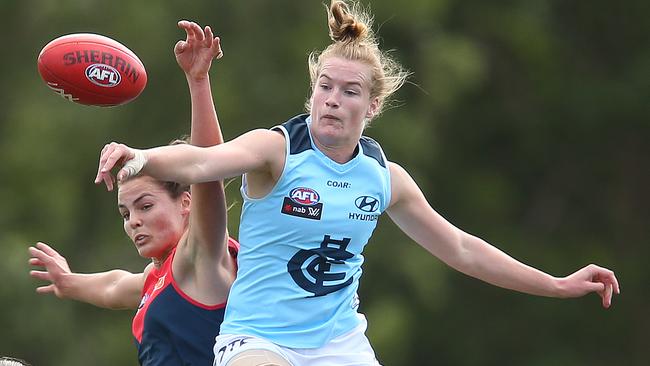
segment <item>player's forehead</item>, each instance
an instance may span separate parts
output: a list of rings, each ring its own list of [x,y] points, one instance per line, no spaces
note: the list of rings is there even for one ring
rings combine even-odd
[[[360,61],[346,59],[338,57],[329,57],[323,60],[319,75],[319,79],[348,84],[370,85],[371,81],[371,70],[369,65]]]
[[[135,203],[143,198],[160,199],[170,199],[165,188],[163,186],[158,180],[148,176],[137,176],[119,184],[117,198],[118,202],[118,206],[123,206],[127,207]]]

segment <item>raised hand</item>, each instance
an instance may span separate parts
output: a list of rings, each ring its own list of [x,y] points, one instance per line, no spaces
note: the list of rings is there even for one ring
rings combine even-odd
[[[36,289],[37,292],[43,294],[53,293],[60,298],[66,298],[66,293],[65,276],[71,273],[69,266],[65,258],[52,248],[44,243],[38,242],[35,246],[28,249],[31,256],[28,263],[33,266],[42,267],[45,271],[33,270],[30,271],[30,276],[37,279],[51,282],[49,285],[41,286]]]
[[[186,40],[181,40],[176,43],[174,50],[177,62],[188,78],[198,79],[207,78],[208,73],[213,59],[222,57],[223,53],[221,49],[220,40],[219,36],[215,38],[209,25],[202,29],[197,23],[184,20],[178,22],[179,28],[184,29],[186,33]]]

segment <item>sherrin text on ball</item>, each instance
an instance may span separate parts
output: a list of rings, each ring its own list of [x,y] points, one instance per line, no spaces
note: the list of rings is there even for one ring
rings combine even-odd
[[[112,106],[124,104],[136,98],[145,88],[147,81],[147,75],[143,64],[136,54],[122,44],[110,38],[101,35],[88,33],[76,33],[59,37],[51,41],[43,48],[38,57],[38,69],[41,76],[49,88],[67,100],[81,104],[99,106]]]

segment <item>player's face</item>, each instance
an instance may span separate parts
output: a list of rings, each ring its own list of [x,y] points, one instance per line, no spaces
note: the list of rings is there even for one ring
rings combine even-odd
[[[118,208],[124,223],[124,230],[135,245],[139,253],[143,257],[163,260],[177,244],[184,233],[187,225],[187,217],[189,213],[190,197],[188,193],[184,193],[177,199],[173,199],[165,188],[151,177],[145,176],[128,180],[120,185],[118,193]]]
[[[318,143],[329,147],[356,144],[363,131],[365,118],[372,117],[377,108],[377,98],[371,98],[370,94],[371,84],[371,71],[369,66],[359,61],[352,61],[336,57],[331,57],[324,60],[322,68],[313,89],[311,113],[312,121],[312,132]]]

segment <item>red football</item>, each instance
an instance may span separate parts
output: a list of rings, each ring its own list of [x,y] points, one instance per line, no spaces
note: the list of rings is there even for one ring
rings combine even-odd
[[[147,77],[144,66],[138,57],[130,50],[120,43],[110,38],[95,34],[80,33],[62,36],[51,41],[43,48],[38,57],[38,69],[41,76],[49,88],[66,99],[80,104],[100,106],[113,106],[126,103],[134,99],[142,92],[146,85]]]

